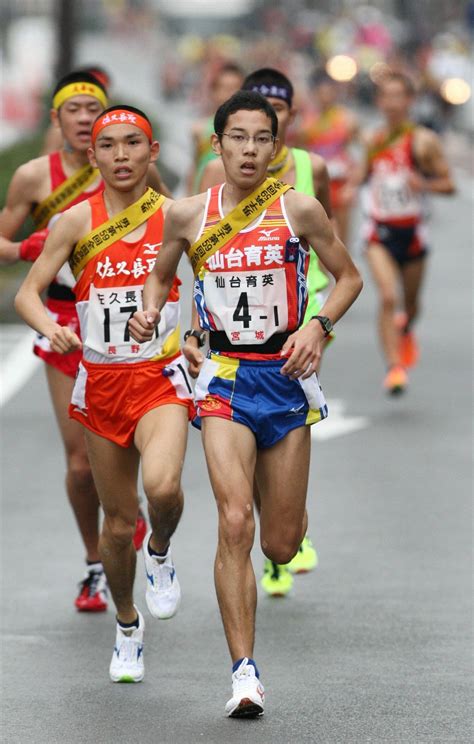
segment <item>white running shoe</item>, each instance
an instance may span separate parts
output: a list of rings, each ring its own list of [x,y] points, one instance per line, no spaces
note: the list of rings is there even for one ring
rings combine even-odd
[[[161,619],[168,619],[176,615],[181,599],[181,591],[169,548],[165,558],[160,560],[149,554],[148,547],[152,532],[150,531],[144,541],[143,546],[147,583],[146,588],[146,604],[152,616]]]
[[[136,607],[138,615],[139,623],[138,628],[132,630],[129,634],[123,631],[117,623],[116,640],[114,650],[109,670],[110,677],[113,682],[120,682],[124,683],[133,682],[139,682],[143,680],[144,676],[143,639],[145,626],[144,619],[142,615]]]
[[[228,717],[255,717],[264,714],[264,690],[263,686],[256,675],[254,666],[248,663],[248,658],[244,658],[238,668],[232,675],[233,696],[227,703],[225,707],[225,712]]]

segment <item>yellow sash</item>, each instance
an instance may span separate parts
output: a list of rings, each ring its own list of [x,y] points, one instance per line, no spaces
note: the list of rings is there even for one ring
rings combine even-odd
[[[86,164],[65,181],[58,186],[49,196],[36,206],[32,214],[33,219],[38,230],[43,229],[49,222],[52,216],[61,212],[82,193],[86,190],[89,185],[99,176],[99,171],[95,169],[89,164]]]
[[[161,208],[165,200],[164,196],[148,188],[142,197],[122,211],[89,233],[76,244],[69,259],[69,265],[76,279],[90,260],[114,243],[121,239],[142,224]]]
[[[233,237],[252,222],[269,206],[288,190],[292,187],[272,178],[267,178],[262,184],[243,200],[226,216],[216,224],[206,230],[200,239],[191,246],[188,253],[189,258],[195,275],[197,275],[208,259],[227,244]]]

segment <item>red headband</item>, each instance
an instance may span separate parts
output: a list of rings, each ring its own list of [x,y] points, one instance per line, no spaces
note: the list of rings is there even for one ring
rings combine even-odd
[[[101,116],[97,119],[92,128],[91,137],[92,145],[94,145],[98,135],[104,128],[111,125],[124,123],[133,125],[142,130],[147,137],[150,143],[153,141],[152,127],[148,120],[139,114],[123,109],[116,109]]]

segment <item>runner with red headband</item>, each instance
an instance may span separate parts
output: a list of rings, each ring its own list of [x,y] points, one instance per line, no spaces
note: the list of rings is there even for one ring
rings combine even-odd
[[[149,119],[135,108],[122,106],[108,109],[94,122],[89,157],[94,167],[99,167],[106,189],[67,211],[50,233],[44,251],[31,270],[17,296],[16,308],[26,321],[49,340],[53,348],[63,356],[82,348],[83,354],[69,409],[70,416],[84,427],[94,478],[105,514],[99,549],[117,612],[116,642],[109,673],[113,682],[137,682],[143,680],[143,617],[133,603],[133,587],[136,561],[133,538],[138,509],[137,478],[140,461],[152,528],[143,545],[147,579],[146,603],[152,616],[163,619],[174,616],[180,603],[180,589],[170,552],[170,539],[180,519],[183,503],[180,479],[185,451],[189,416],[193,413],[192,390],[186,375],[179,339],[179,280],[175,277],[157,330],[148,344],[140,346],[130,336],[128,321],[140,306],[144,281],[154,265],[162,242],[164,216],[172,202],[146,186],[148,164],[158,158],[159,143],[154,139]],[[81,336],[49,317],[40,296],[56,271],[67,260],[74,277]]]
[[[105,90],[95,77],[87,73],[74,73],[61,79],[56,86],[53,97],[51,115],[52,124],[60,133],[65,146],[61,150],[33,160],[19,167],[12,178],[5,206],[0,215],[0,263],[12,263],[18,260],[34,261],[41,252],[50,228],[64,210],[102,191],[103,182],[98,171],[90,166],[87,154],[90,143],[90,131],[95,118],[106,107],[107,99]],[[68,407],[82,354],[79,350],[66,356],[54,352],[46,336],[38,335],[34,345],[34,352],[43,359],[54,410],[65,449],[67,466],[66,489],[85,548],[87,567],[75,604],[79,611],[97,612],[107,610],[107,588],[98,550],[99,503],[88,460],[82,427],[68,418]],[[68,325],[75,333],[79,330],[73,290],[74,279],[68,267],[63,266],[48,287],[46,305],[52,318],[62,325]],[[30,214],[39,229],[23,242],[14,242],[14,237]],[[146,523],[142,514],[137,525],[136,544],[138,550],[146,533]]]

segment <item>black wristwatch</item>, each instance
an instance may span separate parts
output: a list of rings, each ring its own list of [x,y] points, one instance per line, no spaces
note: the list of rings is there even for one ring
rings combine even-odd
[[[326,338],[333,330],[333,325],[330,319],[326,316],[318,315],[314,315],[316,316],[312,316],[311,320],[313,319],[317,319],[320,323],[324,331],[324,334]]]
[[[184,341],[185,343],[190,336],[195,337],[198,341],[198,347],[203,347],[206,342],[206,335],[205,331],[191,330],[187,330],[184,334]]]

